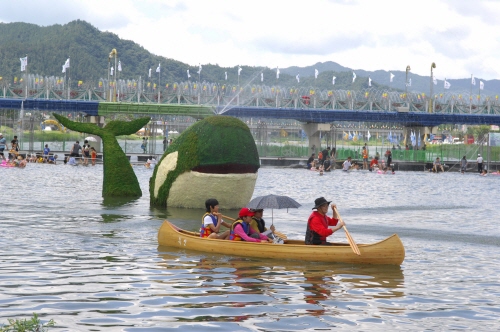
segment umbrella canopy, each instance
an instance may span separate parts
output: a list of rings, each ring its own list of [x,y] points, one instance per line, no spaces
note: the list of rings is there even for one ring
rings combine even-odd
[[[264,196],[260,196],[253,199],[247,204],[247,207],[253,209],[274,209],[293,208],[297,208],[301,206],[301,205],[293,199],[287,196],[280,196],[271,194]]]
[[[87,137],[84,139],[90,142],[97,142],[97,139],[95,137],[90,136],[88,137]]]

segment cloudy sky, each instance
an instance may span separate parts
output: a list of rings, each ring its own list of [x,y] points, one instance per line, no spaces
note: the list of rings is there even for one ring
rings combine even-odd
[[[414,74],[429,76],[431,62],[436,62],[435,74],[438,79],[476,77],[484,79],[500,79],[500,1],[494,0],[313,0],[305,1],[251,0],[139,0],[24,0],[21,7],[18,1],[3,1],[0,13],[0,22],[26,22],[41,25],[63,24],[76,19],[87,21],[102,31],[114,32],[121,38],[135,41],[152,53],[181,61],[193,65],[210,63],[225,66],[245,65],[270,67],[307,66],[318,62],[333,61],[353,69],[378,70],[404,70],[409,64]]]

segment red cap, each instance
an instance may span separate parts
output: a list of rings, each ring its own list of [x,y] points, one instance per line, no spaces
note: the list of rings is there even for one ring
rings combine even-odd
[[[252,216],[253,216],[256,214],[249,209],[250,208],[245,207],[241,209],[239,213],[239,217]]]

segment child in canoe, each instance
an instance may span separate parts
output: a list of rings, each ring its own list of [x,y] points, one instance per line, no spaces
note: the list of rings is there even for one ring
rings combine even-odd
[[[206,211],[202,218],[202,225],[200,229],[200,237],[205,238],[221,239],[225,240],[229,237],[230,231],[228,230],[221,233],[220,230],[221,225],[222,225],[228,228],[232,226],[221,219],[221,213],[219,213],[219,203],[216,199],[212,198],[211,199],[207,199],[205,203]]]

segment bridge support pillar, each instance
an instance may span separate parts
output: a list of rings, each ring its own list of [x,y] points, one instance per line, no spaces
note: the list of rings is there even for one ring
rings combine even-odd
[[[330,124],[310,123],[302,123],[302,127],[308,137],[309,147],[310,148],[309,153],[316,153],[321,151],[321,143],[320,134],[321,132],[326,133],[330,131]]]

